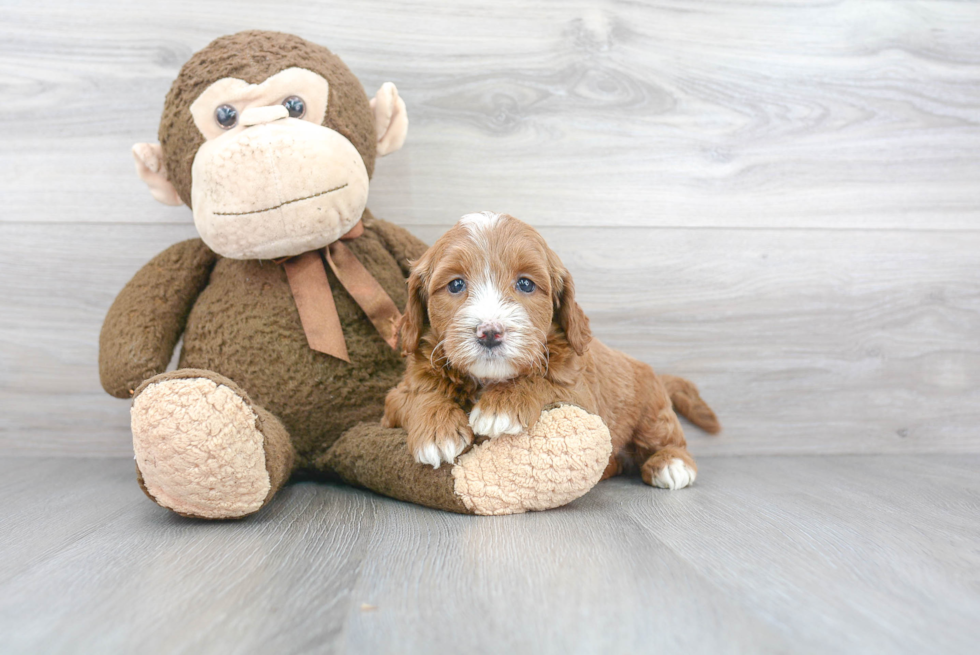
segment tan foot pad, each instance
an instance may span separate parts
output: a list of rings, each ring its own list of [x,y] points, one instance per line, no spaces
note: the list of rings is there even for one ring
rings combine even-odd
[[[256,415],[243,399],[231,389],[206,378],[167,379],[147,386],[134,400],[131,415],[136,460],[146,491],[161,505],[184,515],[215,519],[241,517],[261,508],[270,491],[270,478],[266,468],[263,434],[256,428]]]
[[[562,506],[583,495],[599,481],[609,461],[612,448],[609,431],[600,418],[576,406],[564,405],[544,412],[530,431],[519,435],[505,435],[476,446],[457,460],[452,472],[455,482],[455,492],[471,512],[483,515],[500,515],[544,510]]]

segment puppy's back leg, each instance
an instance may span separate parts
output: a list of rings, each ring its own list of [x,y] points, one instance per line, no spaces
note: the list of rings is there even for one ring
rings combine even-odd
[[[654,375],[652,370],[647,367],[646,371],[638,372],[638,388],[649,394],[633,437],[636,455],[642,478],[649,485],[673,490],[689,486],[696,478],[697,468],[693,458],[687,449],[682,427],[673,409],[668,392],[664,386]]]

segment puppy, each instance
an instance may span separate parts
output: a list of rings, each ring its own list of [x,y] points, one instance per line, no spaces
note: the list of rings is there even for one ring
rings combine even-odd
[[[408,431],[408,444],[417,461],[438,468],[443,461],[451,462],[480,435],[492,438],[521,432],[533,426],[544,407],[557,402],[573,403],[602,417],[612,436],[613,453],[603,479],[637,466],[646,484],[677,490],[695,481],[696,465],[688,450],[675,408],[709,433],[719,432],[719,423],[692,383],[677,377],[655,374],[651,367],[592,338],[587,317],[576,302],[571,275],[537,231],[511,216],[487,212],[466,215],[416,262],[408,279],[409,295],[401,329],[402,347],[408,359],[404,380],[387,395],[383,423],[389,427],[403,426]]]

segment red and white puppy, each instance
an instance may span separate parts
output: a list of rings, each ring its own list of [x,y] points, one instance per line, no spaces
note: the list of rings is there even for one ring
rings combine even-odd
[[[647,484],[676,490],[693,483],[697,472],[674,408],[711,433],[720,429],[717,419],[689,381],[656,373],[647,365],[592,338],[587,317],[576,302],[571,275],[537,231],[512,216],[484,212],[465,216],[419,259],[409,277],[409,296],[401,330],[404,353],[409,356],[405,378],[387,395],[384,422],[388,427],[406,427],[409,446],[418,461],[438,468],[443,461],[451,462],[473,442],[474,434],[493,438],[530,429],[545,406],[557,402],[570,402],[602,417],[613,437],[613,454],[603,478],[620,473],[635,463]]]

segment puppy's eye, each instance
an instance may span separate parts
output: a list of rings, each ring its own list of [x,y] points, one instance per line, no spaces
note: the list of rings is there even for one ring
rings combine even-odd
[[[450,282],[447,286],[447,290],[452,294],[457,294],[463,291],[466,286],[465,281],[461,278],[456,278]]]
[[[534,291],[536,287],[535,283],[526,277],[521,277],[523,278],[519,278],[516,284],[517,288],[522,292],[526,293],[530,293]]]
[[[305,113],[306,109],[305,102],[298,96],[290,96],[281,103],[287,108],[290,117],[295,118],[301,118]]]
[[[215,111],[215,120],[222,129],[230,129],[236,125],[238,121],[238,113],[234,106],[225,104],[218,107]]]

